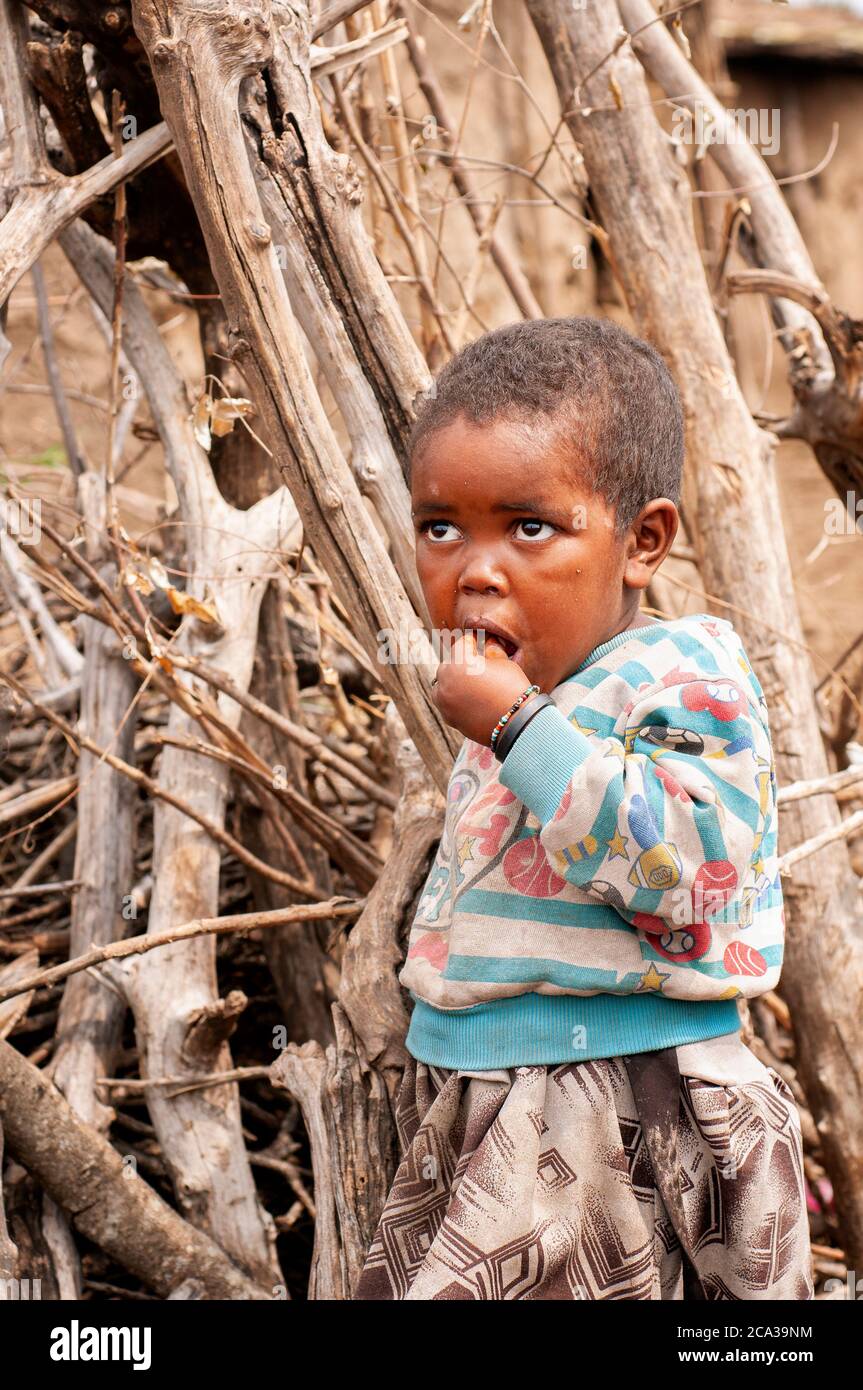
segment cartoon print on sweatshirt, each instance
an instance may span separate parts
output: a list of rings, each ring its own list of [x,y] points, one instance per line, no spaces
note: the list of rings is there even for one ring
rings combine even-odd
[[[420,936],[412,930],[407,958],[425,958],[436,968],[442,970],[446,962],[448,947],[448,937],[453,899],[458,885],[452,852],[452,836],[453,828],[465,808],[476,794],[480,781],[476,771],[465,766],[462,749],[454,765],[447,790],[447,803],[441,839],[417,907],[414,924],[433,926],[437,929]]]
[[[522,759],[510,784],[491,750],[467,739],[453,776],[462,779],[448,808],[446,836],[418,912],[409,955],[422,957],[422,972],[406,970],[404,984],[446,1009],[514,993],[513,986],[567,991],[570,980],[583,979],[590,994],[590,976],[610,972],[623,992],[655,991],[676,998],[728,999],[771,989],[781,964],[784,925],[777,857],[775,776],[763,695],[730,624],[700,616],[665,623],[661,634],[650,629],[555,689],[555,704],[584,748],[569,783],[559,788],[560,754],[569,751],[565,728],[538,738],[533,767]],[[557,804],[549,805],[545,743],[558,744]],[[630,947],[619,934],[622,926],[631,928]]]

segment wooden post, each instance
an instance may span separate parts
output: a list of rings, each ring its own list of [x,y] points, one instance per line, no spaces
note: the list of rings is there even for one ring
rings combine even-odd
[[[773,461],[774,438],[756,427],[743,400],[714,312],[692,226],[688,185],[650,114],[650,94],[641,68],[622,34],[616,2],[577,9],[558,0],[527,0],[528,8],[549,61],[572,135],[583,151],[594,202],[610,240],[614,264],[639,332],[663,352],[681,391],[687,427],[687,458],[682,501],[710,607],[736,625],[765,692],[780,783],[824,776],[829,772],[813,695],[814,677],[805,649],[784,535]],[[782,986],[799,1039],[798,1066],[818,1126],[842,1224],[849,1269],[863,1261],[863,1195],[859,1156],[863,1151],[863,1043],[860,1003],[863,993],[863,953],[858,886],[844,841],[838,840],[798,864],[783,883],[787,915],[787,941]],[[834,797],[825,795],[790,804],[781,814],[781,840],[787,849],[837,825],[841,817]]]

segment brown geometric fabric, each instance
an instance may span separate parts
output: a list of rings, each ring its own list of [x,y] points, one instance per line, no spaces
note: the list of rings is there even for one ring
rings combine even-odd
[[[662,1051],[561,1065],[516,1067],[487,1080],[408,1059],[395,1110],[403,1155],[354,1295],[357,1300],[508,1299],[587,1300],[808,1300],[814,1297],[804,1185],[800,1120],[791,1089],[773,1069],[764,1067],[764,1080],[725,1086],[680,1074],[674,1047]]]

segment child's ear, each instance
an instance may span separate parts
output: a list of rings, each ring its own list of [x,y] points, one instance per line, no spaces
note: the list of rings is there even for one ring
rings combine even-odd
[[[626,562],[624,572],[624,582],[627,587],[638,589],[646,588],[653,575],[665,559],[674,541],[680,522],[679,512],[674,502],[666,498],[657,498],[649,502],[632,524],[626,539]]]

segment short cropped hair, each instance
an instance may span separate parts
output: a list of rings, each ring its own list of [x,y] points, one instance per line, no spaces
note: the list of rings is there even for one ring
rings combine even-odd
[[[525,423],[545,415],[551,422],[556,436],[572,454],[574,473],[614,510],[616,534],[622,536],[649,501],[660,496],[679,502],[684,450],[684,423],[679,394],[669,371],[658,351],[610,320],[581,316],[518,321],[486,333],[461,349],[440,371],[432,389],[421,402],[408,442],[408,470],[432,434],[448,425],[462,412],[471,423],[482,424],[503,416]]]

